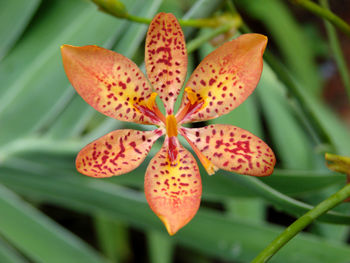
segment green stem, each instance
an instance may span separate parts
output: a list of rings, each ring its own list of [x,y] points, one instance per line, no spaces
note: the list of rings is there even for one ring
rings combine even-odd
[[[125,18],[126,19],[130,21],[131,21],[144,24],[150,24],[152,20],[153,19],[142,17],[136,16],[129,14],[127,14]]]
[[[342,31],[349,36],[350,36],[350,25],[348,24],[342,19],[326,8],[324,8],[320,6],[309,0],[289,0],[292,2],[306,9],[316,15],[322,17],[327,20]]]
[[[290,240],[307,226],[313,222],[317,218],[331,209],[337,205],[350,196],[350,184],[347,185],[327,199],[323,201],[298,219],[292,224],[265,248],[251,263],[255,263],[266,262],[281,248]]]
[[[213,18],[193,19],[186,19],[188,20],[178,19],[178,20],[181,26],[188,26],[201,28],[204,27],[216,27],[220,26],[223,22],[220,18],[221,17],[215,17]],[[131,15],[132,14],[127,14],[124,18],[128,20],[140,23],[146,24],[150,24],[152,20],[151,18],[148,18]]]
[[[193,40],[187,43],[187,52],[190,53],[192,52],[199,47],[204,43],[212,39],[217,36],[226,32],[233,28],[236,29],[240,27],[242,23],[241,17],[237,16],[233,22],[225,24],[213,30],[206,34],[204,34]]]
[[[223,24],[224,22],[221,21],[219,17],[217,18],[214,17],[214,18],[193,19],[183,20],[184,19],[179,19],[179,22],[181,26],[186,26],[202,28],[203,27],[217,27]]]
[[[325,21],[325,25],[331,48],[343,83],[346,89],[349,100],[350,100],[350,78],[348,68],[342,52],[338,38],[336,32],[334,28],[329,22]],[[319,0],[321,6],[327,9],[329,9],[328,0]]]

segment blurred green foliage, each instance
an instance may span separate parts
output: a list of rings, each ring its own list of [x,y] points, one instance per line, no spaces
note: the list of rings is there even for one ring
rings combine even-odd
[[[256,92],[236,110],[211,122],[232,124],[244,128],[265,139],[274,150],[278,160],[276,172],[268,178],[252,178],[221,171],[210,177],[201,169],[203,181],[203,202],[198,214],[186,227],[173,237],[169,237],[161,223],[148,207],[143,194],[143,177],[150,157],[137,169],[127,175],[105,179],[91,179],[77,173],[74,166],[75,155],[87,143],[116,128],[139,127],[107,118],[96,112],[77,95],[64,74],[59,49],[62,44],[82,45],[95,44],[114,50],[134,60],[142,67],[145,35],[148,26],[115,18],[98,10],[95,5],[85,0],[1,0],[0,8],[0,262],[46,262],[166,262],[249,262],[294,218],[298,217],[345,183],[345,175],[335,174],[325,168],[323,155],[325,150],[350,156],[349,131],[335,113],[331,111],[322,99],[324,77],[320,73],[319,54],[312,48],[313,42],[322,47],[328,44],[319,33],[311,36],[286,2],[275,0],[232,1],[244,21],[250,21],[251,27],[267,35],[270,40],[263,74]],[[346,241],[350,222],[349,205],[345,203],[319,219],[310,230],[297,236],[274,257],[270,262],[347,263],[350,257],[350,247]],[[187,1],[167,0],[124,0],[124,5],[130,14],[151,18],[159,11],[171,12],[184,19],[206,17],[233,11],[232,6],[224,1],[196,0]],[[213,47],[208,43],[203,43],[198,50],[190,54],[189,73]],[[212,30],[184,28],[188,42]],[[156,143],[151,152],[151,157],[161,146]],[[47,212],[46,207],[53,207],[56,213]],[[321,29],[312,25],[314,32]]]

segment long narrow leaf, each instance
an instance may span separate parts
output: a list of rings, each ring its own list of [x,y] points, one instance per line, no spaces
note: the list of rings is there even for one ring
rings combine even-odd
[[[8,244],[1,238],[0,239],[0,262],[13,263],[26,263],[29,262],[25,260],[17,251]]]
[[[39,5],[41,1],[39,0],[13,0],[9,1],[1,1],[0,4],[0,61],[7,53],[15,43],[25,29],[30,20],[34,14]]]
[[[43,201],[50,202],[74,209],[91,213],[102,212],[129,223],[138,228],[145,230],[165,231],[159,220],[151,212],[145,200],[143,195],[132,190],[106,183],[102,180],[97,180],[86,178],[82,180],[72,177],[51,178],[51,180],[42,180],[42,176],[23,174],[22,178],[16,175],[12,175],[13,179],[12,188],[28,197]],[[268,225],[261,225],[227,217],[222,213],[209,211],[202,209],[192,222],[183,230],[176,235],[175,240],[185,245],[207,254],[230,260],[240,260],[244,262],[248,261],[283,229]],[[350,257],[350,249],[344,245],[317,239],[314,235],[302,234],[295,238],[295,242],[285,248],[272,262],[284,262],[288,263],[303,262],[327,262],[342,263]],[[345,220],[350,222],[350,217]]]
[[[68,262],[77,263],[79,262],[100,263],[105,261],[100,257],[90,248],[80,240],[28,204],[24,202],[17,196],[6,188],[0,185],[0,209],[1,213],[0,224],[0,233],[29,257],[36,262],[50,262],[55,263]]]

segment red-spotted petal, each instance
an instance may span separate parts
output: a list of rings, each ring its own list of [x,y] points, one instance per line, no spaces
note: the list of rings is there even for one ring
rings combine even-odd
[[[108,116],[124,121],[134,122],[147,124],[154,123],[143,114],[136,109],[135,104],[144,105],[152,93],[152,90],[147,80],[136,64],[127,58],[115,52],[96,46],[90,46],[76,47],[64,44],[61,48],[64,68],[67,76],[73,86],[84,100],[98,111]]]
[[[216,124],[200,128],[195,128],[191,129],[187,128],[181,128],[184,134],[200,151],[208,159],[216,166],[222,169],[242,174],[257,176],[267,176],[272,173],[276,160],[273,152],[267,144],[257,137],[244,129],[229,125]]]
[[[177,156],[175,161],[171,162],[168,156],[168,136],[162,148],[151,161],[147,169],[145,179],[145,192],[146,198],[151,208],[154,212],[164,223],[170,235],[174,234],[191,220],[194,216],[199,208],[202,189],[199,171],[197,164],[193,156],[177,142],[178,150]]]
[[[79,172],[86,175],[94,177],[110,177],[110,176],[123,174],[131,171],[139,166],[143,161],[149,152],[153,144],[164,132],[160,129],[152,131],[140,131],[128,129],[114,131],[98,139],[84,147],[79,153],[76,160],[76,167]]]
[[[173,113],[174,102],[175,102],[186,76],[187,68],[187,54],[184,36],[180,26],[174,15],[164,13],[160,13],[154,17],[149,27],[146,40],[145,57],[146,69],[149,80],[163,101],[168,115]]]
[[[203,103],[200,109],[191,114],[187,115],[182,112],[183,122],[202,121],[215,118],[229,112],[241,104],[253,91],[257,85],[260,78],[263,66],[263,61],[262,57],[267,43],[267,38],[259,34],[244,34],[237,38],[224,44],[205,57],[190,77],[186,85],[191,94],[185,93],[179,110],[179,114],[184,109],[189,108],[187,104]]]

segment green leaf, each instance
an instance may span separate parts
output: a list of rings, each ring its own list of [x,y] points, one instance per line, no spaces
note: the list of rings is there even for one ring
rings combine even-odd
[[[0,237],[0,262],[9,263],[24,263],[28,262],[13,248],[8,244]]]
[[[292,198],[281,193],[267,185],[257,178],[245,176],[238,175],[236,176],[231,176],[231,179],[243,185],[254,192],[267,200],[272,204],[278,209],[286,212],[293,215],[298,216],[302,215],[312,208],[312,206]],[[348,215],[341,213],[331,211],[318,218],[319,221],[331,223],[342,224],[350,224],[350,215]]]
[[[149,262],[156,263],[171,263],[173,258],[174,250],[174,244],[173,240],[168,234],[164,233],[160,233],[156,231],[147,231],[148,250],[149,252]]]
[[[50,138],[54,140],[66,139],[68,138],[77,137],[81,134],[92,117],[96,112],[96,110],[86,103],[79,95],[75,94],[72,100],[64,109],[61,113],[59,117],[50,127],[46,135]],[[72,90],[73,92],[73,87],[70,87]]]
[[[206,176],[202,169],[203,198],[214,201],[221,201],[227,198],[239,196],[244,197],[260,196],[264,198],[277,208],[286,212],[297,216],[302,214],[309,210],[312,206],[294,199],[265,184],[262,180],[267,181],[276,187],[278,187],[287,192],[307,193],[328,187],[335,183],[344,182],[344,176],[340,175],[329,176],[329,174],[322,173],[318,174],[300,171],[294,171],[285,172],[276,170],[274,175],[261,179],[261,180],[247,176],[233,175],[229,172],[223,171],[218,172],[215,176]],[[77,175],[71,176],[76,173],[72,167],[67,166],[68,170],[64,171],[61,164],[50,163],[50,168],[45,165],[26,161],[19,159],[6,162],[15,169],[3,167],[0,171],[2,175],[0,181],[8,185],[19,187],[21,190],[24,186],[24,192],[33,192],[38,193],[38,189],[27,189],[26,185],[31,185],[27,180],[45,180],[45,175],[50,174],[50,182],[63,178],[66,180],[76,180],[78,184],[82,184],[90,179]],[[139,171],[145,171],[147,163],[144,162],[139,168],[125,176],[115,177],[104,179],[107,182],[113,182],[130,186],[141,188],[143,184],[143,172]],[[340,213],[334,212],[330,212],[319,219],[320,221],[341,224],[350,224],[350,216]],[[32,170],[36,176],[19,177],[24,171],[28,172]],[[42,173],[43,179],[38,179],[38,173]],[[58,169],[61,168],[59,173],[53,169]],[[46,159],[43,163],[49,163]],[[21,172],[16,169],[24,169]],[[66,184],[65,188],[69,187]]]
[[[345,155],[350,156],[350,147],[349,132],[342,122],[339,119],[329,108],[308,94],[299,86],[297,86],[299,92],[300,92],[302,100],[301,102],[308,108],[313,118],[326,134],[327,138],[334,147],[336,152],[341,155]]]
[[[49,133],[49,137],[60,139],[68,138],[79,135],[83,130],[96,112],[92,107],[82,100],[77,94],[71,102],[63,112],[58,120],[51,127]],[[118,42],[114,43],[116,41],[110,41],[104,46],[132,59],[145,37],[147,26],[142,24],[135,23],[123,20],[118,20],[119,24],[118,29],[113,38]],[[162,0],[148,0],[146,1],[138,1],[128,2],[127,5],[132,13],[136,13],[140,16],[151,17],[155,14]],[[107,118],[106,122],[108,123],[115,122]],[[70,86],[71,91],[75,93],[73,88]],[[110,129],[106,129],[106,133],[110,131]],[[119,121],[115,121],[117,126]]]
[[[151,211],[146,203],[143,193],[139,193],[133,190],[107,183],[103,180],[98,180],[90,178],[68,176],[54,177],[44,181],[45,175],[29,174],[15,175],[8,172],[12,179],[12,183],[6,182],[12,188],[28,197],[47,202],[53,203],[76,210],[94,214],[98,212],[102,212],[132,225],[140,229],[150,231],[150,230],[166,232],[161,223]],[[175,241],[206,254],[229,260],[235,260],[247,262],[262,249],[276,236],[281,232],[282,228],[266,224],[258,224],[228,217],[224,213],[211,211],[201,208],[200,211],[190,223],[174,237]],[[350,248],[342,244],[318,239],[315,235],[305,234],[300,234],[275,257],[271,262],[284,262],[288,263],[303,262],[327,262],[342,263],[350,257]],[[350,217],[345,220],[350,223]]]
[[[268,65],[265,65],[263,73],[257,90],[266,118],[268,129],[271,133],[272,147],[276,152],[281,161],[277,166],[289,169],[298,169],[302,170],[313,168],[313,157],[314,153],[310,143],[310,139],[297,121],[293,113],[286,96],[283,92],[282,85],[278,80]]]
[[[2,95],[0,99],[0,124],[2,128],[0,140],[0,145],[39,129],[47,122],[47,116],[53,116],[51,109],[62,104],[62,99],[67,104],[66,92],[73,94],[73,90],[69,86],[62,65],[59,47],[63,44],[83,45],[90,44],[102,45],[112,39],[121,22],[106,14],[98,13],[94,5],[84,1],[73,0],[75,1],[50,1],[45,11],[25,34],[20,43],[13,50],[10,55],[5,58],[0,65],[0,75],[1,83],[0,90]]]
[[[22,251],[35,262],[70,262],[74,263],[83,262],[99,263],[104,262],[100,256],[80,240],[55,223],[50,219],[26,203],[21,200],[13,193],[4,187],[0,185],[0,208],[1,212],[0,229],[0,233],[13,244]]]
[[[266,215],[264,201],[257,198],[242,198],[238,197],[236,198],[232,198],[230,199],[226,198],[225,203],[225,207],[228,213],[233,217],[245,220],[249,222],[254,222],[258,223],[263,221],[264,220]]]
[[[247,1],[236,1],[239,7],[243,8],[247,12],[254,18],[260,20],[266,27],[269,33],[268,37],[273,39],[273,41],[277,43],[277,47],[283,55],[288,67],[295,75],[299,81],[312,95],[320,95],[321,91],[321,81],[316,67],[313,49],[309,42],[306,34],[302,31],[302,27],[299,25],[286,5],[283,1],[273,0]]]
[[[313,194],[317,191],[336,185],[345,184],[346,180],[346,176],[339,174],[335,174],[325,171],[317,171],[307,170],[303,171],[297,170],[285,170],[275,169],[274,174],[268,177],[259,178],[260,180],[268,185],[273,188],[287,195],[298,196],[302,195]]]
[[[74,158],[84,144],[72,141],[58,142],[47,140],[31,140],[30,139],[20,141],[15,145],[7,150],[7,154],[19,147],[25,152],[14,152],[12,157],[4,160],[4,166],[14,167],[22,171],[32,170],[34,173],[38,169],[52,175],[57,174],[57,171],[68,176],[76,175],[77,173],[74,164]],[[345,176],[325,171],[317,171],[307,170],[303,171],[274,169],[276,170],[272,176],[261,178],[262,181],[279,191],[285,194],[292,195],[309,195],[334,185],[345,183]],[[237,182],[231,180],[232,173],[220,170],[213,176],[208,176],[200,164],[203,184],[203,197],[213,200],[220,200],[228,196],[250,197],[256,195],[251,191]],[[121,176],[104,179],[118,184],[139,188],[143,187],[144,170],[145,171],[152,155],[156,153],[161,146],[157,143],[152,149],[150,154],[138,168],[125,176]]]
[[[9,1],[1,1],[0,4],[0,62],[2,59],[12,47],[25,29],[27,25],[37,9],[41,1],[39,0],[13,0]]]
[[[118,220],[110,217],[100,213],[94,216],[95,225],[97,237],[100,248],[105,256],[112,262],[126,262],[131,253],[129,245],[128,234],[128,230],[126,225]]]
[[[307,118],[307,122],[312,125],[314,131],[325,143],[329,143],[334,149],[328,149],[328,151],[332,150],[341,155],[350,155],[350,148],[349,131],[336,115],[319,99],[316,98],[294,79],[281,63],[272,56],[270,55],[265,57],[271,67],[278,77],[282,80],[298,101],[297,107],[301,108]]]

